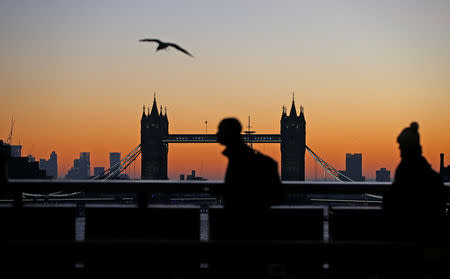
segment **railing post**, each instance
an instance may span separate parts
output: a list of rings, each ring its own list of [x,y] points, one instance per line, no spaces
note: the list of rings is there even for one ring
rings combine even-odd
[[[137,195],[137,204],[138,208],[143,209],[147,208],[148,206],[149,199],[148,196],[149,194],[146,192],[139,192]]]
[[[76,218],[86,217],[85,216],[85,201],[80,201],[80,200],[76,202]]]
[[[13,207],[19,208],[23,207],[23,203],[22,192],[12,192],[13,202]]]

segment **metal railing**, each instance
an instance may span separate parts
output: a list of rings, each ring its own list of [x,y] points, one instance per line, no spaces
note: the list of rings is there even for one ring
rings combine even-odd
[[[428,266],[429,262],[438,264],[448,261],[448,242],[441,241],[425,246],[419,243],[367,241],[243,241],[228,242],[218,241],[168,241],[158,240],[138,241],[118,240],[80,241],[21,241],[5,241],[2,246],[9,257],[1,266],[8,269],[2,273],[6,275],[20,275],[21,269],[17,267],[27,264],[38,265],[40,269],[34,269],[31,274],[54,272],[56,277],[62,274],[78,274],[81,278],[92,272],[89,268],[85,269],[84,265],[111,266],[110,260],[115,260],[123,272],[134,272],[136,267],[143,268],[148,274],[153,269],[146,267],[153,262],[167,261],[172,266],[184,266],[187,259],[200,263],[228,262],[230,252],[247,260],[258,262],[265,261],[269,263],[307,263],[301,266],[301,275],[312,273],[313,277],[324,276],[345,277],[347,271],[354,275],[355,272],[367,275],[368,270],[376,275],[382,274],[386,271],[404,273],[406,269],[416,273],[412,267]],[[10,180],[2,192],[11,192],[17,197],[24,193],[54,194],[74,193],[99,194],[120,194],[137,193],[135,201],[140,205],[149,203],[146,199],[139,201],[139,196],[148,196],[153,193],[166,194],[207,194],[213,197],[222,195],[224,188],[223,181],[156,181],[136,180],[92,181],[54,180]],[[392,183],[362,183],[352,182],[346,183],[324,182],[283,182],[282,186],[286,196],[293,195],[367,195],[382,196],[389,188]],[[82,264],[80,268],[55,269],[55,262],[62,260],[62,267],[68,262],[70,266]],[[214,268],[194,270],[196,276],[207,270],[209,278],[214,278]],[[51,256],[40,262],[40,257],[36,257],[35,251],[44,251]],[[103,268],[100,273],[93,273],[98,277],[105,274]],[[446,183],[447,196],[450,192],[450,184]],[[308,270],[310,264],[318,269]],[[419,259],[418,264],[410,264]],[[145,264],[136,265],[144,260]],[[396,262],[395,267],[390,264]]]
[[[204,193],[219,194],[223,192],[224,186],[223,181],[186,181],[164,180],[113,180],[109,181],[65,180],[18,179],[10,179],[7,185],[6,191],[23,192],[56,192],[60,191],[65,192],[116,193],[136,193],[140,192],[155,193]],[[344,183],[334,182],[313,182],[285,181],[281,183],[285,193],[324,194],[371,194],[380,195],[387,191],[391,184],[388,182],[348,182]],[[448,193],[450,190],[450,183],[444,183]]]
[[[221,181],[185,181],[163,180],[112,180],[108,181],[96,180],[38,180],[10,180],[2,192],[7,194],[0,195],[0,204],[13,202],[17,206],[29,203],[38,204],[42,202],[61,203],[65,202],[74,203],[80,202],[114,204],[118,203],[135,204],[141,207],[146,207],[150,204],[160,203],[165,204],[186,204],[207,205],[222,204],[225,184]],[[315,182],[283,181],[281,186],[285,195],[284,204],[309,205],[318,205],[373,206],[377,207],[381,206],[384,194],[392,184],[388,182],[377,183],[371,182]],[[449,202],[446,207],[450,207],[450,183],[445,183]]]

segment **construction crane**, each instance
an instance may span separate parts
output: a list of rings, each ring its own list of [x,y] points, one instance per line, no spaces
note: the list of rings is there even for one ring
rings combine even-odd
[[[13,130],[14,124],[14,120],[12,116],[11,121],[11,127],[10,132],[7,139],[7,144],[8,142],[11,146],[12,142]]]

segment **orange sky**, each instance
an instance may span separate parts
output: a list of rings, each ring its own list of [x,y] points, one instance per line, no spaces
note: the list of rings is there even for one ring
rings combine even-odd
[[[26,117],[15,115],[15,123],[14,143],[20,141],[24,149],[23,155],[32,154],[37,158],[48,158],[51,151],[55,150],[59,156],[60,176],[65,175],[80,151],[91,151],[91,167],[109,165],[108,152],[121,152],[123,156],[139,143],[139,121],[141,109],[137,108],[124,119],[133,118],[130,124],[118,117],[118,113],[110,112],[103,113],[87,112],[84,118],[78,119],[70,113],[45,117],[37,115]],[[363,171],[367,178],[374,178],[376,169],[385,167],[393,171],[399,160],[399,154],[395,140],[400,131],[409,124],[408,119],[399,124],[400,120],[384,118],[377,119],[375,115],[364,119],[365,123],[358,119],[358,114],[350,115],[338,110],[331,114],[316,116],[306,105],[305,109],[307,125],[307,145],[328,162],[338,169],[345,169],[345,153],[363,153]],[[169,178],[178,180],[179,174],[188,174],[194,168],[198,175],[213,179],[222,179],[226,166],[226,158],[221,154],[223,147],[218,144],[169,144]],[[419,122],[424,153],[434,168],[438,168],[440,151],[450,153],[448,149],[449,135],[441,130],[442,126],[437,124],[426,127],[427,117]],[[187,119],[173,107],[174,111],[168,110],[170,133],[205,133],[204,121],[199,117],[192,116]],[[269,126],[253,116],[252,125],[258,133],[279,133],[279,120],[281,111],[267,109],[260,114],[263,119],[270,114],[274,116]],[[280,144],[255,144],[255,149],[271,156],[280,162]],[[308,153],[306,160],[307,178],[323,178],[323,172],[315,166]],[[217,124],[223,116],[238,116],[245,126],[247,118],[241,114],[224,114],[208,121],[208,133],[215,132]],[[140,175],[140,160],[130,166],[129,173],[133,177]],[[196,125],[184,125],[183,123],[193,118]],[[25,125],[24,119],[28,119],[32,124]],[[257,129],[262,126],[268,129]],[[179,122],[174,115],[179,117]]]
[[[253,128],[259,133],[278,133],[282,105],[290,106],[293,91],[297,106],[304,105],[307,125],[307,145],[337,169],[345,169],[345,153],[363,153],[363,176],[374,178],[376,168],[385,167],[393,172],[400,159],[395,137],[412,121],[418,121],[425,156],[436,170],[439,166],[439,152],[450,156],[450,78],[450,32],[450,4],[446,1],[418,2],[392,1],[286,1],[281,5],[271,1],[260,1],[258,6],[239,1],[220,3],[199,0],[192,4],[182,2],[175,5],[163,1],[137,2],[125,6],[119,1],[82,1],[77,6],[43,0],[38,3],[7,1],[0,2],[0,95],[0,139],[6,140],[10,127],[11,115],[15,120],[13,143],[23,145],[24,154],[47,159],[53,150],[59,155],[60,176],[64,175],[81,152],[91,152],[91,166],[107,166],[109,152],[120,152],[124,155],[139,143],[139,123],[142,105],[151,105],[156,91],[158,103],[168,107],[170,133],[205,133],[204,121],[208,120],[208,132],[213,133],[222,117],[235,116],[245,123],[250,114]],[[222,179],[226,162],[218,144],[189,145],[171,144],[169,154],[169,177],[177,180],[179,175],[197,169],[197,174],[212,179]],[[155,53],[155,44],[137,42],[144,37],[156,37],[181,44],[193,54],[194,59],[174,50]],[[264,144],[255,147],[280,160],[279,145]],[[318,173],[311,159],[307,156],[307,177],[312,178]],[[139,174],[139,163],[134,173]]]

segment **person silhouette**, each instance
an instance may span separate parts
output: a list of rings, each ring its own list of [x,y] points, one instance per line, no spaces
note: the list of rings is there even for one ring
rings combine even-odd
[[[4,144],[2,140],[0,140],[0,187],[1,191],[5,191],[5,188],[8,181],[8,159],[10,155],[10,151],[11,153],[10,147],[5,144]]]
[[[442,237],[447,195],[443,183],[439,174],[433,170],[428,162],[422,155],[422,148],[420,144],[420,136],[418,132],[418,123],[412,122],[409,127],[405,128],[400,134],[397,139],[400,151],[401,161],[396,170],[395,175],[395,179],[390,188],[383,196],[383,209],[388,222],[387,230],[387,237],[396,240],[414,241],[435,239]]]
[[[242,127],[239,121],[234,118],[225,118],[218,124],[217,141],[226,147],[222,154],[229,158],[224,181],[224,209],[225,221],[224,237],[225,241],[234,240],[260,240],[265,238],[267,232],[265,218],[271,205],[281,204],[284,198],[278,171],[277,163],[273,159],[254,150],[244,143],[241,135]],[[265,278],[268,265],[255,259],[244,258],[236,253],[228,262],[217,263],[213,269],[217,274],[216,278],[231,278],[235,277],[250,278]]]
[[[222,153],[229,159],[224,181],[225,185],[224,194],[224,207],[227,223],[225,235],[226,239],[259,239],[263,237],[264,233],[264,216],[269,209],[271,205],[281,204],[283,200],[283,195],[278,170],[277,164],[273,159],[254,150],[244,143],[241,135],[242,127],[239,121],[234,118],[226,118],[221,121],[218,127],[217,140],[220,144],[227,148]]]

